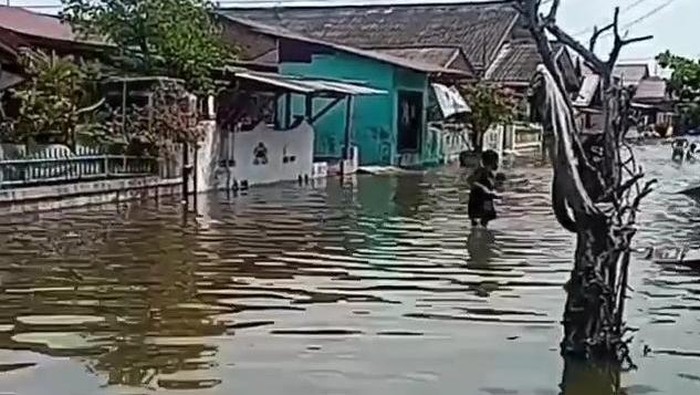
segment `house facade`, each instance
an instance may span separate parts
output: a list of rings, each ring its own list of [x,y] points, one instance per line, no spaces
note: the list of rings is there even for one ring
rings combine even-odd
[[[272,55],[270,51],[253,51],[249,53],[262,53],[277,62],[279,74],[292,77],[323,79],[340,83],[358,83],[388,93],[384,95],[356,97],[344,105],[334,105],[333,99],[315,100],[313,111],[328,108],[322,119],[318,119],[314,124],[315,135],[314,152],[315,159],[331,161],[342,156],[353,147],[357,147],[359,164],[366,165],[399,166],[405,167],[420,166],[442,163],[446,154],[445,145],[445,136],[428,127],[428,110],[434,100],[432,82],[456,81],[470,77],[465,65],[462,71],[395,56],[387,52],[358,49],[306,37],[284,29],[242,19],[226,17],[224,21],[224,31],[240,31],[242,26],[249,28],[246,37],[265,36],[276,39],[277,48]],[[289,98],[281,98],[278,107],[280,118],[290,119],[304,116],[308,100],[300,95],[293,95]],[[465,59],[460,59],[461,50],[452,48],[446,58],[450,61],[468,65]]]

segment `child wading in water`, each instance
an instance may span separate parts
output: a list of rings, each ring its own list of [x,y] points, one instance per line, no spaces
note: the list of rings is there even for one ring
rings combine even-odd
[[[496,171],[498,168],[499,156],[494,150],[488,150],[482,153],[482,157],[480,165],[469,177],[468,181],[471,188],[469,197],[468,208],[468,214],[471,220],[472,226],[476,226],[480,224],[485,228],[490,221],[496,219],[496,213],[493,200],[500,197],[495,191],[496,181]]]

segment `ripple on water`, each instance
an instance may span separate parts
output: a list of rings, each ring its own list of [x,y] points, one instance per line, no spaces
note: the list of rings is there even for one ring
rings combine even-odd
[[[0,280],[0,346],[17,352],[17,361],[7,361],[7,370],[24,368],[20,350],[77,358],[111,386],[178,391],[276,393],[273,383],[291,395],[317,393],[449,393],[455,388],[464,393],[547,393],[557,387],[559,327],[575,239],[555,222],[549,203],[551,170],[527,164],[506,171],[509,177],[497,220],[489,231],[471,230],[466,210],[468,190],[464,173],[456,168],[390,177],[356,177],[339,182],[333,179],[306,188],[294,184],[252,189],[234,198],[225,193],[199,198],[199,218],[183,220],[180,202],[167,199],[120,206],[89,207],[21,217],[0,217]],[[700,314],[700,273],[689,269],[654,266],[636,256],[631,271],[630,321],[661,358],[645,358],[643,364],[681,363],[699,358],[692,348]],[[643,203],[637,244],[681,243],[700,248],[700,204],[673,193],[695,178],[693,169],[667,165],[667,147],[642,147],[638,153],[649,174],[661,180],[659,190]],[[657,380],[677,380],[678,384],[697,381],[691,370],[659,365],[678,373]],[[42,389],[52,389],[51,374],[35,377]],[[77,373],[62,379],[88,382],[88,373]],[[629,388],[643,394],[645,386],[631,384]],[[309,385],[308,372],[316,372]]]

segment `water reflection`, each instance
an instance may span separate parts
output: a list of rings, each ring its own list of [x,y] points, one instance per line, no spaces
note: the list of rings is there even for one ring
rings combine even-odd
[[[183,219],[183,207],[176,200],[80,209],[22,217],[0,217],[0,369],[9,371],[0,382],[0,392],[72,394],[57,387],[58,379],[86,389],[84,393],[114,393],[123,385],[138,391],[206,391],[210,393],[302,394],[473,393],[557,394],[563,366],[558,354],[564,283],[570,270],[574,238],[560,229],[549,209],[550,170],[531,163],[510,169],[498,218],[487,230],[472,230],[466,212],[467,190],[465,175],[459,168],[395,176],[345,178],[306,186],[290,185],[253,189],[234,197],[225,193],[197,200],[196,212]],[[654,266],[638,258],[632,267],[632,298],[628,306],[630,324],[637,329],[640,372],[622,375],[620,386],[631,392],[652,388],[668,393],[692,393],[694,372],[700,371],[696,342],[700,307],[700,281],[695,271]],[[700,205],[672,192],[682,189],[697,169],[668,165],[662,147],[639,147],[639,154],[651,176],[664,180],[659,190],[646,202],[639,244],[684,243],[700,248]],[[584,374],[567,374],[570,391],[592,389],[595,381]],[[659,352],[641,357],[641,341]]]
[[[487,268],[489,263],[496,255],[494,251],[495,244],[495,236],[491,230],[476,227],[471,230],[467,239],[467,247],[472,267]]]
[[[566,361],[563,374],[562,389],[561,395],[588,395],[592,394],[601,395],[616,395],[623,394],[626,392],[621,392],[620,377],[620,370],[616,367],[598,367],[580,363],[575,361]]]

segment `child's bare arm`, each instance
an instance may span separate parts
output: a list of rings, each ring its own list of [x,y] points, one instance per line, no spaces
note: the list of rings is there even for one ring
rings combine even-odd
[[[490,196],[495,198],[499,197],[499,196],[495,190],[492,190],[488,188],[484,185],[478,182],[473,182],[472,187],[480,188],[481,190]]]

